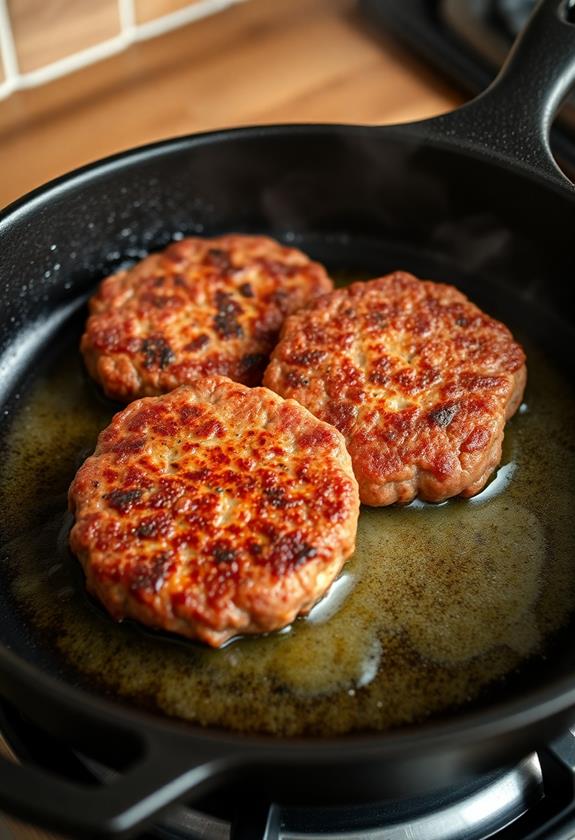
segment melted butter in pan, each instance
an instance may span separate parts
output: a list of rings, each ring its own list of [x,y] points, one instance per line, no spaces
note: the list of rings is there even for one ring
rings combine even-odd
[[[415,503],[406,508],[362,509],[355,554],[327,597],[308,615],[282,632],[265,637],[240,639],[219,652],[144,630],[129,622],[118,626],[84,594],[80,565],[67,552],[66,490],[78,465],[93,447],[98,431],[108,423],[112,412],[85,376],[73,350],[32,386],[15,419],[2,469],[2,509],[7,513],[13,594],[38,645],[50,645],[82,683],[171,715],[206,725],[287,735],[385,729],[440,713],[470,700],[517,669],[524,660],[545,652],[547,638],[567,623],[575,596],[575,536],[569,522],[575,499],[575,450],[570,438],[575,424],[575,395],[539,353],[527,345],[529,381],[525,405],[507,427],[504,458],[495,478],[478,497],[435,505]]]

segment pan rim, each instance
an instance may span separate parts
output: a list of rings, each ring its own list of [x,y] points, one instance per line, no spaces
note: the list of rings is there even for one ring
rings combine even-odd
[[[560,181],[546,172],[492,150],[487,150],[447,134],[429,135],[428,127],[436,118],[414,122],[379,126],[348,123],[295,123],[252,125],[179,135],[126,149],[88,163],[60,175],[18,197],[0,210],[0,237],[5,225],[10,225],[26,212],[32,210],[43,201],[57,198],[60,192],[79,186],[90,179],[108,175],[126,164],[134,164],[170,153],[214,143],[282,135],[312,135],[331,134],[335,131],[343,133],[378,135],[399,142],[418,140],[421,144],[453,153],[496,167],[511,168],[515,175],[537,181],[568,199],[575,200],[575,185],[566,180]]]

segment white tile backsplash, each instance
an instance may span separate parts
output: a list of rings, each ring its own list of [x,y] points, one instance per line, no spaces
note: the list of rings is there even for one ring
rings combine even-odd
[[[88,0],[0,0],[0,100],[17,90],[41,85],[122,51],[137,41],[152,38],[246,0]],[[38,3],[38,10],[34,11],[34,3]]]

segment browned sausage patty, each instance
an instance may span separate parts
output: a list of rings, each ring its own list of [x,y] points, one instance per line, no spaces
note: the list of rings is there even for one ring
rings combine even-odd
[[[137,397],[160,394],[205,375],[221,374],[248,385],[259,384],[284,318],[315,296],[331,290],[332,283],[322,266],[309,260],[303,253],[262,236],[228,235],[213,239],[189,238],[172,244],[162,252],[151,255],[133,267],[105,279],[90,302],[90,314],[81,343],[81,349],[89,372],[112,398],[127,402]]]
[[[382,278],[358,283],[319,298],[287,320],[263,382],[285,397],[292,397],[344,433],[364,504],[379,505],[410,501],[417,495],[428,501],[439,501],[458,494],[470,497],[482,489],[501,457],[504,425],[520,404],[526,380],[525,355],[505,326],[485,314],[452,286],[420,280],[403,271]]]
[[[223,377],[212,377],[178,388],[168,395],[136,401],[115,416],[110,426],[101,433],[95,454],[83,463],[69,490],[69,503],[76,516],[69,543],[84,567],[89,589],[117,620],[127,615],[151,626],[200,639],[216,647],[237,634],[265,632],[281,628],[306,611],[325,593],[354,548],[359,505],[358,488],[343,438],[337,430],[313,417],[305,408],[264,388],[250,389]]]

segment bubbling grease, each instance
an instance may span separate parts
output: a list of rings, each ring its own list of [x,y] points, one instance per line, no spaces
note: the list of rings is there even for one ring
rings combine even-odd
[[[73,345],[32,384],[14,418],[0,477],[5,515],[13,594],[38,645],[50,645],[81,683],[176,717],[206,725],[284,735],[325,735],[360,730],[383,730],[441,713],[467,702],[546,649],[546,640],[568,621],[575,594],[575,537],[569,521],[575,500],[575,451],[570,439],[575,423],[575,395],[537,351],[527,345],[529,376],[526,404],[507,427],[503,462],[493,480],[477,498],[432,505],[416,502],[406,508],[362,509],[356,551],[328,595],[309,614],[278,634],[237,640],[218,652],[140,628],[128,621],[118,626],[85,595],[79,563],[67,552],[66,490],[78,466],[94,445],[97,434],[109,421],[113,411],[86,379]]]

